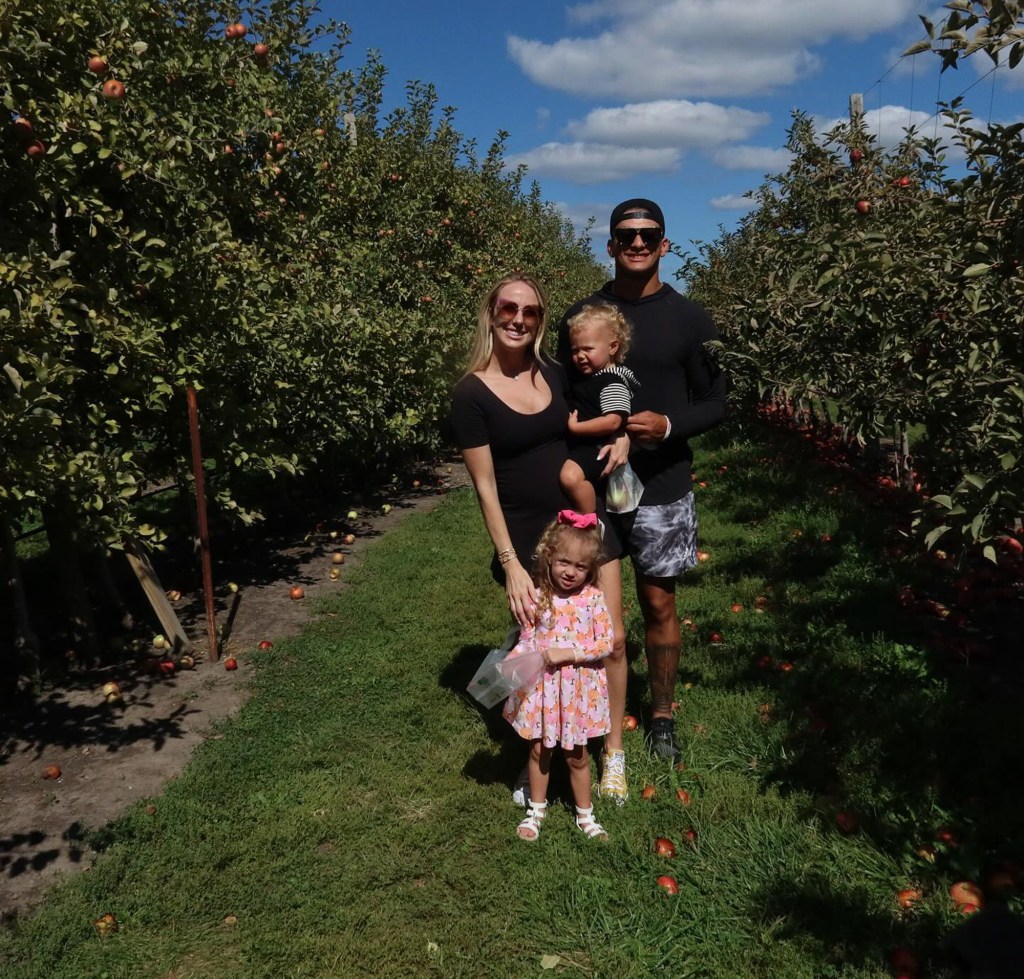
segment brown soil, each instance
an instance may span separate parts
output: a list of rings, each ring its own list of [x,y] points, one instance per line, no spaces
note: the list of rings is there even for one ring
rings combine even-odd
[[[219,661],[207,660],[205,611],[199,587],[185,591],[198,572],[169,560],[157,562],[164,587],[177,587],[185,594],[174,605],[185,630],[195,643],[196,668],[165,677],[147,675],[134,660],[101,669],[69,674],[66,683],[43,690],[0,722],[0,920],[10,920],[37,905],[48,886],[69,873],[88,869],[95,855],[87,843],[87,834],[115,818],[137,800],[154,797],[183,769],[196,745],[216,735],[214,725],[233,714],[246,699],[250,669],[246,654],[259,642],[299,633],[311,616],[310,600],[336,593],[369,544],[411,512],[434,508],[446,489],[470,484],[464,468],[454,461],[437,467],[424,473],[421,485],[402,497],[388,499],[392,510],[385,514],[379,505],[358,509],[360,519],[348,522],[347,511],[316,521],[308,533],[294,520],[254,534],[249,532],[212,541],[218,627],[227,627]],[[108,681],[117,681],[124,697],[121,706],[106,703],[101,687]],[[346,557],[338,581],[330,579],[331,555],[337,549]],[[291,600],[289,590],[296,582],[305,589],[305,600]],[[237,655],[238,669],[228,673],[223,664],[228,655]],[[48,766],[59,766],[60,778],[43,777]],[[344,534],[351,531],[357,539],[346,546]]]

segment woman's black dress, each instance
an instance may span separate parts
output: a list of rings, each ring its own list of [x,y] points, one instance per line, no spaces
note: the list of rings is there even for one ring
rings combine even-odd
[[[453,393],[452,422],[456,443],[460,450],[489,445],[493,461],[498,497],[512,543],[521,564],[532,574],[534,552],[541,532],[560,510],[571,505],[561,491],[559,473],[568,453],[566,440],[568,413],[565,373],[558,365],[542,363],[539,368],[551,391],[551,403],[540,412],[525,414],[510,408],[476,375],[467,375],[458,382]],[[498,583],[504,583],[504,575],[495,557],[492,568]]]

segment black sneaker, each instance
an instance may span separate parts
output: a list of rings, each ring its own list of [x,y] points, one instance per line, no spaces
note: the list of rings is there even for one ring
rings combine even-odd
[[[653,718],[648,736],[651,751],[656,757],[674,762],[680,758],[681,753],[676,741],[674,721],[670,718]]]

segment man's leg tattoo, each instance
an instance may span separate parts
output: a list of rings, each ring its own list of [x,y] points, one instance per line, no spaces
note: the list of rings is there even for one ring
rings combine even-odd
[[[650,645],[646,648],[652,700],[653,713],[671,716],[672,706],[680,658],[680,645],[676,643]]]

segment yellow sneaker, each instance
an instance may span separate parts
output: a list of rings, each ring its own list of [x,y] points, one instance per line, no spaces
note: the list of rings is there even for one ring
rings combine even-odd
[[[599,787],[599,794],[601,798],[611,799],[621,806],[627,801],[629,793],[626,778],[625,752],[621,750],[613,750],[602,754],[602,774]]]

